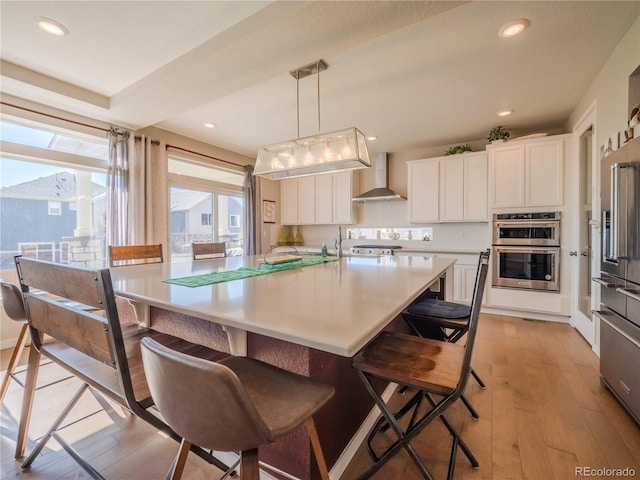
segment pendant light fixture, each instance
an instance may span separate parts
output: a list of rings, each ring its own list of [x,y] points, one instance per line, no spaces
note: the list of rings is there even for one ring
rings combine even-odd
[[[296,79],[297,93],[297,116],[298,138],[291,140],[261,147],[258,152],[254,171],[254,175],[275,180],[341,170],[362,168],[371,166],[364,134],[354,127],[326,133],[320,133],[320,93],[319,74],[328,68],[327,63],[322,59],[289,72]],[[317,89],[318,105],[318,134],[307,137],[300,138],[300,117],[299,80],[313,74],[318,75]]]

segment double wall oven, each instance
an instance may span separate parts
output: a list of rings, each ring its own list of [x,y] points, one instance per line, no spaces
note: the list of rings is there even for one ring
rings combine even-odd
[[[540,213],[512,213],[494,214],[493,223],[493,265],[492,286],[497,287],[559,292],[560,288],[560,212],[542,212]]]

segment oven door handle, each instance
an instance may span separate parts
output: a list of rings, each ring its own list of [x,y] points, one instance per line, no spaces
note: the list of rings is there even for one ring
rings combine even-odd
[[[629,290],[625,288],[617,288],[616,291],[636,301],[640,302],[640,295],[633,291]]]
[[[633,338],[616,326],[609,321],[606,317],[607,313],[602,311],[592,310],[592,314],[594,315],[609,326],[614,330],[636,346],[640,348],[640,342]]]

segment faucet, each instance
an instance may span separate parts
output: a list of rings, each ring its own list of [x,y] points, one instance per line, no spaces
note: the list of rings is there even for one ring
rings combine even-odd
[[[341,258],[343,254],[342,251],[342,237],[341,228],[339,225],[338,230],[338,237],[335,241],[335,245],[336,255],[339,258]]]

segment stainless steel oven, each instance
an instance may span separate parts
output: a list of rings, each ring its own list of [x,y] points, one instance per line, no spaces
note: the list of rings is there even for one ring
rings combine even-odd
[[[543,212],[539,213],[494,214],[493,229],[493,244],[495,245],[560,246],[560,212]]]
[[[551,291],[559,291],[559,273],[560,275],[559,264],[560,247],[502,246],[494,246],[493,265],[493,287],[499,287]]]
[[[549,291],[556,292],[560,291],[560,212],[536,212],[534,213],[511,213],[495,214],[493,220],[493,250],[492,286],[497,287]]]

